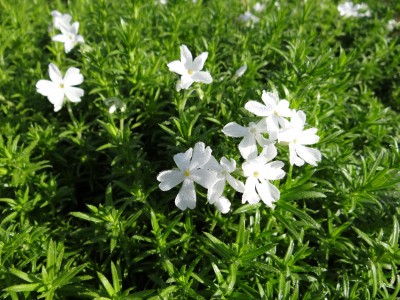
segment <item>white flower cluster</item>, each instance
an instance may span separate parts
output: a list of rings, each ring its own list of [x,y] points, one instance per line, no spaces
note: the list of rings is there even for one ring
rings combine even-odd
[[[371,16],[371,12],[369,9],[368,5],[364,3],[356,4],[350,1],[345,2],[338,5],[338,9],[340,16],[346,17],[369,17]]]
[[[272,161],[277,155],[276,142],[289,147],[289,160],[291,165],[302,166],[305,162],[315,166],[321,159],[321,151],[305,146],[315,144],[320,140],[315,127],[304,130],[306,122],[305,112],[290,109],[288,100],[278,98],[278,94],[263,91],[262,98],[263,103],[252,100],[246,103],[245,107],[250,113],[263,118],[255,123],[251,122],[247,128],[234,122],[229,123],[221,130],[226,136],[243,138],[238,147],[241,155],[245,160],[238,172],[246,179],[244,183],[230,175],[237,170],[235,160],[222,157],[219,164],[210,147],[206,147],[203,142],[196,143],[194,147],[183,153],[176,154],[173,158],[178,168],[161,172],[157,177],[161,191],[168,191],[182,182],[182,186],[175,199],[176,206],[182,210],[196,208],[196,194],[195,183],[207,189],[207,199],[209,204],[214,204],[221,213],[227,213],[230,209],[231,203],[223,194],[227,182],[236,191],[242,194],[242,203],[257,204],[261,199],[269,208],[274,208],[274,204],[280,197],[280,190],[269,181],[282,179],[286,174],[282,169],[285,164],[281,161]],[[209,73],[200,71],[203,67],[207,54],[203,53],[193,61],[190,53],[186,46],[181,45],[181,60],[172,62],[168,64],[170,70],[181,75],[181,79],[178,83],[179,89],[188,88],[195,81],[211,83],[212,79]],[[208,80],[196,80],[207,76]]]
[[[56,35],[51,39],[54,41],[60,42],[64,44],[65,53],[69,53],[78,43],[84,43],[84,38],[80,35],[78,35],[79,26],[79,22],[70,23],[72,18],[70,14],[62,14],[56,10],[51,12],[51,16],[53,17],[53,27],[61,31],[63,33]]]
[[[47,97],[50,102],[54,105],[54,111],[56,112],[61,109],[65,102],[66,98],[72,102],[80,102],[84,94],[84,89],[73,87],[82,83],[84,79],[78,68],[73,67],[69,67],[63,79],[63,77],[58,67],[54,63],[49,63],[49,76],[51,80],[39,80],[36,85],[37,92]],[[51,38],[55,41],[64,43],[64,49],[67,54],[74,48],[77,43],[83,43],[85,39],[80,35],[78,35],[79,23],[77,22],[70,24],[72,17],[68,14],[63,14],[55,10],[50,13],[53,18],[53,27],[60,30],[62,33]]]

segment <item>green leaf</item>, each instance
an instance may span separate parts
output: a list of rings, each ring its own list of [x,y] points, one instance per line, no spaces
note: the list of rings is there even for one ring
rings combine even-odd
[[[99,278],[107,292],[110,297],[114,297],[113,296],[115,293],[114,289],[108,280],[102,273],[98,272],[97,273],[97,274]]]
[[[99,218],[93,217],[85,213],[79,212],[70,212],[71,215],[78,218],[91,222],[97,223],[101,223],[104,221]]]
[[[244,261],[247,260],[251,260],[265,253],[269,250],[275,246],[276,245],[271,244],[270,245],[266,245],[261,247],[245,253],[240,255],[239,258]]]
[[[39,283],[33,283],[29,284],[24,284],[16,285],[9,287],[5,288],[4,290],[8,292],[28,292],[35,291],[39,288],[41,284]]]
[[[121,275],[119,270],[111,260],[111,269],[113,285],[115,293],[119,293],[121,289],[121,281],[122,283]]]
[[[208,242],[208,245],[217,253],[222,257],[225,259],[230,259],[235,256],[233,252],[228,245],[227,245],[209,233],[205,232],[203,232],[206,236],[211,242]]]
[[[280,201],[278,201],[277,204],[277,206],[296,215],[298,217],[305,223],[309,226],[315,228],[319,228],[320,226],[317,222],[306,213],[294,207],[288,203]]]
[[[286,227],[296,240],[302,242],[302,235],[294,228],[292,224],[288,222],[288,220],[276,211],[273,211],[272,213],[275,218],[277,219]]]

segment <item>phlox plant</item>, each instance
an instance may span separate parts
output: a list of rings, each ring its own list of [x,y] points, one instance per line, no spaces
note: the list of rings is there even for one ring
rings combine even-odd
[[[0,0],[0,192],[0,299],[7,299],[298,299],[397,299],[400,295],[399,205],[400,201],[399,101],[400,47],[399,30],[400,6],[397,1],[336,1],[224,0],[18,1]]]

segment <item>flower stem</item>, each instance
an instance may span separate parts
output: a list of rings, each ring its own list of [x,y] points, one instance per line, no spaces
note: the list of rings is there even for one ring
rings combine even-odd
[[[290,189],[292,184],[292,177],[293,165],[290,164],[288,174],[287,172],[287,177],[285,185],[285,189]]]
[[[74,116],[71,105],[69,101],[66,102],[68,103],[66,103],[69,114],[75,128],[76,126],[77,128],[78,121],[77,123],[77,119]]]

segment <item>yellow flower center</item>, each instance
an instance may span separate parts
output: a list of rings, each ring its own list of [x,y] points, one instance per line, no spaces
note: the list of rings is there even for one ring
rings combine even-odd
[[[191,69],[189,69],[188,72],[189,75],[192,75],[193,74],[193,70]]]
[[[184,175],[185,177],[189,177],[190,175],[190,174],[189,170],[185,170]]]
[[[64,88],[64,84],[62,83],[60,83],[59,86],[60,88]]]
[[[278,111],[274,111],[274,115],[276,116],[280,116],[279,115]]]
[[[254,177],[257,178],[258,178],[260,174],[259,173],[258,171],[255,171],[253,174]]]

